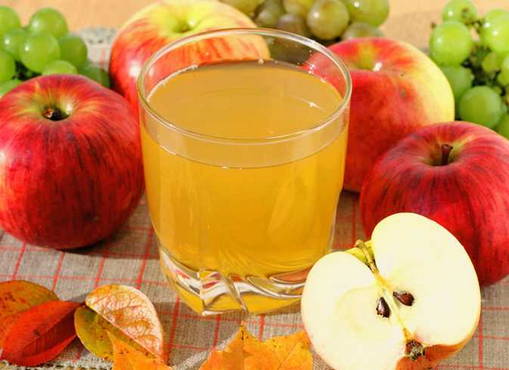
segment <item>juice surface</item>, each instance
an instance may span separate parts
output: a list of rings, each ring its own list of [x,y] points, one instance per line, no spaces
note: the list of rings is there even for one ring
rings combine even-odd
[[[153,109],[166,120],[183,129],[204,135],[239,140],[239,145],[210,145],[207,140],[189,143],[166,134],[171,130],[147,115],[141,130],[148,201],[153,224],[162,248],[168,250],[171,258],[196,271],[205,270],[219,271],[223,276],[239,276],[276,277],[305,270],[329,250],[339,192],[342,186],[347,135],[345,118],[339,118],[330,134],[305,139],[297,146],[290,140],[278,144],[277,149],[271,149],[261,139],[256,149],[239,152],[247,146],[242,140],[254,140],[291,134],[322,125],[341,103],[341,97],[335,88],[318,78],[295,67],[271,62],[238,62],[201,67],[172,76],[153,88],[148,100]],[[270,152],[263,156],[265,148]]]

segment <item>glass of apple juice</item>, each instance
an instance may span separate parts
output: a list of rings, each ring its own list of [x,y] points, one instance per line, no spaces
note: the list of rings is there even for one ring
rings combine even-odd
[[[348,110],[351,91],[351,81],[345,64],[324,47],[304,37],[280,31],[254,28],[218,30],[193,35],[171,43],[159,51],[144,65],[138,81],[141,133],[147,197],[152,223],[159,241],[162,270],[183,301],[197,312],[204,315],[239,310],[255,313],[269,312],[298,302],[308,270],[320,257],[329,252],[333,240],[337,203],[342,186],[347,142]]]

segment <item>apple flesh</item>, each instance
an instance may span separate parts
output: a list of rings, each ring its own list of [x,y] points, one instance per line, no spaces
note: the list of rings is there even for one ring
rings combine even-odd
[[[197,33],[222,28],[254,28],[255,24],[244,14],[233,7],[215,0],[165,0],[151,5],[139,11],[122,27],[113,42],[109,69],[111,75],[113,88],[125,97],[138,110],[136,83],[137,78],[144,63],[158,50],[174,40]],[[177,56],[173,55],[165,70],[156,72],[161,76],[167,76],[181,67],[186,67],[190,65],[223,60],[227,58],[234,60],[245,58],[256,59],[267,55],[267,47],[262,38],[251,39],[245,38],[243,40],[231,38],[226,41],[222,39],[211,39],[192,44]],[[183,66],[176,65],[179,61]]]
[[[509,141],[486,128],[466,122],[449,122],[426,127],[405,138],[380,158],[366,178],[360,197],[360,205],[363,224],[367,235],[371,233],[377,223],[385,217],[396,212],[413,212],[423,215],[436,221],[455,235],[465,248],[473,262],[482,285],[494,283],[509,274],[509,224],[505,221],[509,211]]]
[[[51,75],[35,78],[25,82],[9,92],[0,99],[0,225],[5,231],[30,244],[63,249],[79,247],[94,243],[112,234],[129,216],[139,201],[143,188],[143,174],[138,124],[128,103],[118,94],[84,77],[73,75]]]
[[[438,224],[422,216],[410,213],[399,213],[387,217],[377,225],[369,242],[357,242],[356,247],[348,252],[335,252],[321,258],[311,269],[303,292],[301,310],[305,328],[315,349],[325,362],[335,369],[348,370],[428,369],[434,367],[440,360],[457,352],[467,343],[474,333],[477,326],[481,310],[480,288],[474,268],[464,249],[454,236]]]
[[[353,86],[351,101],[349,133],[345,178],[345,188],[354,191],[360,191],[364,178],[378,157],[405,136],[423,126],[438,122],[454,120],[454,98],[449,84],[443,73],[424,53],[407,43],[385,38],[360,38],[343,41],[328,48],[341,58],[347,65],[351,74]],[[324,57],[313,56],[309,63],[316,73],[330,80],[333,84],[337,83],[328,68]]]

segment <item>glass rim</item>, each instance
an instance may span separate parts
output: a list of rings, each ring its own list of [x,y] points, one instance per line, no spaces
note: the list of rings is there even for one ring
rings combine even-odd
[[[138,76],[136,84],[137,94],[140,101],[140,106],[162,125],[183,135],[203,140],[214,142],[236,144],[263,144],[269,142],[277,142],[290,140],[316,132],[326,127],[340,117],[350,102],[352,91],[352,80],[346,64],[336,55],[323,45],[309,38],[294,33],[273,29],[256,27],[258,28],[226,28],[209,30],[183,37],[173,41],[156,51],[143,65]],[[306,46],[326,56],[334,65],[344,79],[346,88],[342,100],[336,109],[317,125],[304,129],[295,131],[281,135],[251,138],[236,138],[211,135],[202,133],[184,128],[175,123],[171,122],[159,114],[148,101],[146,89],[144,87],[145,77],[150,68],[162,57],[171,51],[189,44],[211,38],[238,35],[251,35],[249,34],[277,38],[283,38]],[[183,67],[178,73],[187,69]]]

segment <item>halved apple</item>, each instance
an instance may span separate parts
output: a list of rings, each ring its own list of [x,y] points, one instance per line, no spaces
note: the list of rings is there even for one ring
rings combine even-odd
[[[399,213],[390,216],[378,223],[373,232],[371,241],[365,242],[358,241],[355,247],[347,252],[336,252],[325,256],[316,263],[309,273],[302,297],[302,317],[306,330],[317,353],[333,368],[342,370],[413,369],[431,369],[441,360],[459,351],[471,338],[477,326],[481,309],[480,288],[474,268],[465,250],[455,237],[439,224],[420,215],[409,213]]]

